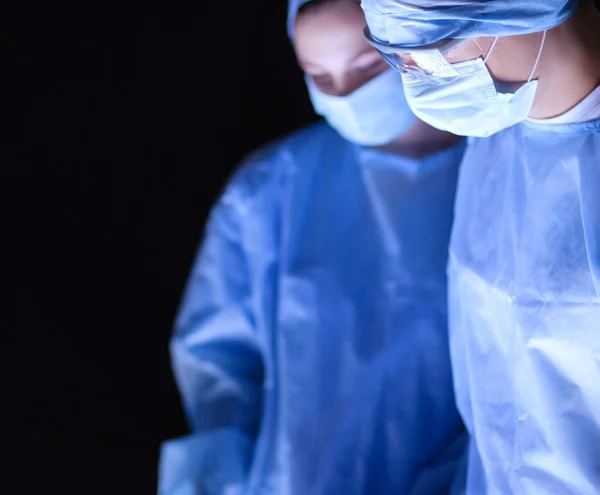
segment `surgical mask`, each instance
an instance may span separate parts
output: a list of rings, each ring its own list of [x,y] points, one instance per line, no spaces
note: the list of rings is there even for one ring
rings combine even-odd
[[[472,61],[450,64],[443,59],[448,67],[444,68],[446,77],[437,78],[430,74],[413,71],[403,72],[402,75],[407,101],[418,118],[435,127],[458,135],[478,137],[487,137],[525,120],[529,114],[535,99],[538,82],[532,80],[541,56],[546,36],[544,32],[537,58],[527,82],[514,92],[507,90],[503,93],[500,83],[495,83],[486,65],[488,59],[498,39],[496,38],[485,59],[478,58]],[[428,63],[422,60],[415,61],[422,67]],[[439,67],[442,62],[438,56],[434,62]]]
[[[327,95],[317,88],[313,80],[307,75],[306,82],[311,100],[316,113],[324,117],[331,126],[335,129],[347,140],[364,146],[378,146],[386,144],[403,134],[412,126],[416,119],[409,106],[404,95],[402,79],[395,71],[389,69],[371,80],[347,96],[339,96]]]

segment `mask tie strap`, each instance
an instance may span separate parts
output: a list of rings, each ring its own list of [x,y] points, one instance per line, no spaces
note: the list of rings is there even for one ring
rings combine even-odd
[[[527,82],[530,82],[533,78],[536,70],[540,61],[543,50],[545,43],[547,34],[547,30],[544,30],[542,39],[538,53],[537,57],[535,62],[531,73]]]
[[[499,39],[499,37],[495,37],[492,43],[488,52],[483,61],[485,65],[487,62],[493,51]]]

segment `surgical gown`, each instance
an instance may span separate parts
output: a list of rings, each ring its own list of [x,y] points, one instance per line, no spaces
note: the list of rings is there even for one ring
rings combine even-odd
[[[458,166],[464,150],[463,143],[419,161],[351,145],[323,122],[256,152],[238,171],[211,215],[178,318],[171,348],[175,374],[194,435],[163,445],[159,494],[238,493],[282,495],[446,494],[467,442],[455,404],[448,347],[446,265]]]
[[[600,121],[567,125],[535,124],[527,121],[488,138],[472,140],[461,168],[449,265],[451,350],[458,406],[471,434],[468,494],[517,494],[588,495],[600,493]]]

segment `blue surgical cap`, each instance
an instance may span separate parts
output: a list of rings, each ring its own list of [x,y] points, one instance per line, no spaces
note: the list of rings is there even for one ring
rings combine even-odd
[[[296,18],[299,9],[305,4],[313,0],[290,0],[288,4],[288,17],[287,24],[288,34],[290,38],[293,37]]]
[[[361,4],[372,36],[379,41],[393,45],[407,47],[425,45],[449,38],[468,38],[482,36],[502,36],[523,34],[537,32],[553,28],[568,19],[575,9],[580,0],[362,0]]]

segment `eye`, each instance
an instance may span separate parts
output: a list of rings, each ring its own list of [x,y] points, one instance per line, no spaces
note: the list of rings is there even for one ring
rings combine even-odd
[[[317,85],[321,85],[329,83],[331,81],[330,77],[326,74],[308,74]]]
[[[312,80],[316,87],[325,92],[330,92],[334,86],[334,83],[330,75],[326,74],[308,74]]]
[[[330,93],[334,91],[335,85],[334,81],[329,74],[312,74],[306,71],[306,75],[310,77],[317,88],[323,92]]]

